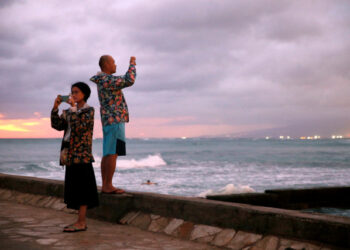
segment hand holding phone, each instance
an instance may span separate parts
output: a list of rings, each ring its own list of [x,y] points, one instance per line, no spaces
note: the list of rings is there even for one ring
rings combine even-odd
[[[63,102],[67,102],[69,99],[69,95],[60,95],[61,101]]]
[[[55,99],[53,107],[53,109],[58,109],[58,108],[61,103],[62,102],[61,97],[59,94]]]

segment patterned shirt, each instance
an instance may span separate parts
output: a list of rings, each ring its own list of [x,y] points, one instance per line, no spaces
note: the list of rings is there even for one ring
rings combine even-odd
[[[65,165],[69,166],[75,164],[88,163],[95,162],[92,153],[92,141],[94,121],[94,108],[87,105],[86,104],[83,108],[78,110],[73,108],[68,109],[63,111],[61,116],[58,115],[58,109],[53,109],[51,112],[51,127],[59,131],[64,130],[64,134],[61,147],[61,154],[60,165]],[[64,144],[68,143],[67,152],[64,151]],[[66,138],[67,133],[69,133],[68,141],[63,140]],[[68,132],[68,126],[71,129]]]
[[[129,68],[127,72],[124,76],[115,76],[104,73],[100,73],[90,78],[91,81],[97,84],[98,95],[100,104],[100,108],[101,120],[103,126],[109,125],[114,123],[129,122],[129,116],[127,104],[123,94],[122,89],[133,85],[135,81],[136,75],[136,70],[135,65],[130,64]]]

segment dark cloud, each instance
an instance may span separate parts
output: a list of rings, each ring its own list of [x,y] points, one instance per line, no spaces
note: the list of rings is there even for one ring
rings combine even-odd
[[[3,0],[1,1],[0,2],[0,8],[5,8],[10,6],[16,3],[19,3],[24,1],[18,0]]]
[[[320,125],[322,133],[347,130],[349,123],[345,114],[350,105],[349,92],[350,35],[347,31],[350,23],[350,4],[346,1],[240,1],[182,1],[138,1],[125,3],[107,1],[108,8],[91,1],[86,1],[84,5],[72,2],[68,5],[60,1],[52,1],[44,5],[28,1],[10,5],[8,0],[0,4],[0,15],[9,17],[0,21],[0,112],[8,117],[30,117],[35,112],[48,113],[55,96],[60,93],[68,93],[72,82],[80,80],[86,81],[99,70],[97,64],[100,54],[112,54],[118,63],[118,74],[123,74],[127,69],[129,57],[136,54],[138,77],[134,86],[124,91],[131,111],[131,117],[154,117],[173,118],[175,124],[219,124],[262,127],[287,128],[302,133],[304,123],[305,132]],[[94,83],[89,83],[94,91],[89,103],[97,107],[98,103]],[[188,119],[175,119],[177,117],[188,117]]]

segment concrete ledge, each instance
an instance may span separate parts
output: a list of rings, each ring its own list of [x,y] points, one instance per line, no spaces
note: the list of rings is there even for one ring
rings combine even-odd
[[[175,218],[197,224],[206,225],[214,227],[226,228],[248,232],[260,235],[272,235],[303,240],[310,240],[338,246],[350,248],[350,218],[339,217],[335,216],[316,214],[308,214],[289,210],[266,207],[262,207],[236,203],[231,203],[194,198],[147,193],[135,192],[128,192],[128,195],[101,195],[100,200],[101,206],[90,213],[89,216],[115,222],[120,220],[127,212],[136,211],[140,211],[144,213],[154,214],[168,218]],[[10,189],[28,193],[61,197],[63,193],[63,182],[36,178],[15,176],[0,174],[0,188]],[[186,227],[191,227],[191,224],[186,224]]]
[[[322,187],[314,188],[296,189],[292,189],[266,190],[264,194],[271,195],[277,198],[279,207],[283,207],[283,206],[294,209],[304,209],[309,208],[326,206],[333,207],[339,207],[350,208],[350,198],[349,200],[350,192],[350,186],[340,186],[338,187]]]
[[[296,211],[274,208],[254,206],[245,204],[221,202],[222,201],[213,201],[197,198],[190,198],[164,195],[145,193],[138,193],[134,192],[134,208],[143,211],[156,214],[178,218],[196,223],[239,230],[261,234],[268,234],[322,242],[346,247],[350,247],[350,218],[346,218],[319,214],[308,214]]]
[[[346,186],[342,187],[323,187],[315,188],[293,189],[266,190],[264,193],[251,193],[241,194],[219,195],[211,195],[207,196],[207,199],[241,203],[255,205],[291,209],[305,209],[319,207],[329,207],[350,208],[350,199],[347,198],[350,196],[350,187]]]
[[[133,196],[131,195],[126,194],[120,195],[112,195],[100,194],[99,199],[100,204],[99,207],[89,210],[87,215],[88,217],[107,221],[111,222],[118,223],[121,218],[129,211],[132,209]]]
[[[20,176],[4,174],[0,174],[0,188],[15,190],[21,192],[30,193],[34,194],[50,196],[63,197],[64,193],[64,186],[62,181],[52,180],[33,177]]]

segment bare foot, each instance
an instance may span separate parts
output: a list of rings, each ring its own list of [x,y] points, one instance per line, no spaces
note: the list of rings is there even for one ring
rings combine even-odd
[[[108,191],[102,189],[102,193],[109,194],[121,194],[126,192],[122,189],[116,188],[113,189],[107,189]]]
[[[101,188],[102,193],[110,193],[119,192],[117,193],[126,192],[123,190],[118,188],[113,186],[114,185],[109,185],[111,186],[102,186],[102,190]]]

